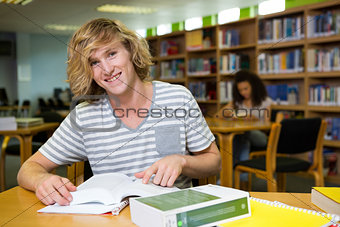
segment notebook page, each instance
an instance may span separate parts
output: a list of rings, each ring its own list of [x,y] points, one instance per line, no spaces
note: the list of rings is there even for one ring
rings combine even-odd
[[[246,218],[222,224],[219,226],[231,227],[235,226],[240,227],[245,227],[250,226],[254,227],[273,226],[277,227],[298,226],[322,226],[330,222],[332,219],[336,221],[340,219],[339,216],[327,214],[320,212],[290,206],[280,203],[268,201],[267,200],[257,199],[252,197],[250,198],[251,216]]]

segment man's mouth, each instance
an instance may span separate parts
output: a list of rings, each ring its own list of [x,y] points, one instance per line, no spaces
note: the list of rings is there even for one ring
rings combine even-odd
[[[116,80],[120,77],[122,72],[120,72],[116,74],[111,76],[109,79],[105,79],[106,82],[112,82]]]

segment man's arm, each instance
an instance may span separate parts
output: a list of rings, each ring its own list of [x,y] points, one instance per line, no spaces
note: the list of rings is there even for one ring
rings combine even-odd
[[[25,162],[21,167],[18,174],[17,179],[20,186],[29,190],[35,191],[36,195],[44,204],[48,205],[53,204],[56,202],[61,205],[68,205],[72,201],[72,197],[69,191],[75,191],[76,187],[66,178],[65,178],[49,173],[54,169],[59,166],[58,165],[49,160],[38,151]]]
[[[221,169],[221,160],[220,153],[214,141],[209,147],[199,152],[193,152],[194,155],[181,155],[177,154],[168,156],[159,160],[147,169],[134,175],[138,178],[143,178],[143,183],[147,183],[150,179],[153,174],[155,174],[153,181],[153,183],[158,184],[162,186],[166,186],[171,187],[180,174],[182,174],[194,178],[201,178],[210,176],[215,175],[219,173]]]

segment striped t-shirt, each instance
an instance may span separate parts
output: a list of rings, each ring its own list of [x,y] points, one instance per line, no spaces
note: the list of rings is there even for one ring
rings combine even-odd
[[[144,119],[136,129],[129,128],[115,115],[108,98],[103,98],[90,104],[86,102],[79,104],[65,119],[49,140],[40,148],[40,152],[51,161],[59,165],[69,164],[80,161],[89,160],[94,175],[112,172],[118,172],[133,177],[135,173],[145,170],[159,159],[172,154],[185,154],[189,156],[189,152],[195,152],[204,150],[213,142],[214,138],[193,96],[185,87],[157,81],[153,81],[153,94],[151,108],[142,110]],[[182,175],[174,182],[177,187],[183,188],[191,186],[191,178]]]

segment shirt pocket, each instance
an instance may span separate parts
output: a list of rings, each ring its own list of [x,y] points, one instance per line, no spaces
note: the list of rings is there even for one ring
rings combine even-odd
[[[167,126],[165,127],[158,127],[155,129],[156,149],[157,151],[162,157],[167,156],[173,154],[181,154],[183,153],[182,148],[180,137],[181,132],[180,131],[180,126]]]

